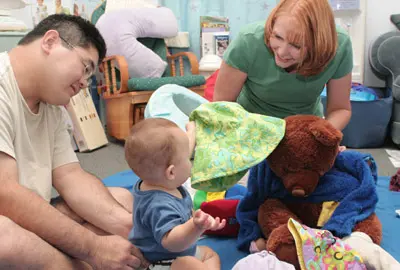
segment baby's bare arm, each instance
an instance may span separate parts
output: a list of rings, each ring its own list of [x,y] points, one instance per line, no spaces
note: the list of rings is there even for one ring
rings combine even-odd
[[[196,142],[196,138],[195,131],[196,127],[194,121],[190,122],[186,125],[187,134],[189,139],[189,149],[190,157],[192,156],[195,146]]]
[[[197,227],[193,221],[193,217],[185,223],[175,227],[170,231],[166,233],[162,240],[162,246],[171,252],[181,252],[187,249],[194,244],[204,231],[204,230],[199,227]]]
[[[209,230],[220,230],[225,226],[226,222],[225,220],[220,221],[219,217],[214,219],[214,218],[200,210],[198,210],[194,213],[194,217],[190,219],[185,223],[181,225],[175,227],[170,231],[163,237],[162,242],[163,247],[172,252],[179,252],[183,251],[187,249],[195,243],[204,231]]]

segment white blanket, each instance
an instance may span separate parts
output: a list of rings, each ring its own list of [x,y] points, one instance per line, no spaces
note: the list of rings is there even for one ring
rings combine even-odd
[[[138,38],[164,38],[177,36],[178,30],[178,23],[173,13],[170,9],[163,7],[158,8],[136,8],[110,11],[101,16],[96,25],[105,40],[107,47],[107,56],[114,55],[120,55],[124,56],[128,63],[130,77],[140,78],[141,77],[161,77],[165,70],[167,63],[152,51],[136,40]]]

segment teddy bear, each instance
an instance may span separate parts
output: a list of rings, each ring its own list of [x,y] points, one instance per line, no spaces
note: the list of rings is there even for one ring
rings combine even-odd
[[[248,193],[238,206],[237,216],[241,226],[238,241],[239,248],[249,247],[249,240],[266,245],[265,249],[275,254],[280,261],[285,261],[300,269],[299,261],[294,238],[288,228],[288,220],[292,219],[306,226],[328,230],[336,237],[342,238],[348,235],[353,231],[363,232],[370,236],[374,243],[380,244],[382,236],[382,226],[374,211],[378,199],[375,188],[376,178],[373,158],[369,155],[349,150],[339,153],[339,148],[342,137],[342,133],[336,129],[326,120],[317,116],[305,115],[296,115],[285,118],[286,123],[285,134],[280,143],[265,161],[258,165],[250,171]]]

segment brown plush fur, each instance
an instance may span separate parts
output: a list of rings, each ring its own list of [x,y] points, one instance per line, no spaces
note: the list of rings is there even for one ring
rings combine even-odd
[[[342,137],[342,133],[334,128],[329,122],[316,116],[302,115],[286,117],[286,131],[283,139],[267,160],[272,171],[281,178],[286,189],[296,196],[307,196],[315,190],[321,176],[331,169],[334,163]],[[287,227],[288,218],[292,218],[303,224],[313,228],[317,227],[318,218],[321,212],[322,204],[306,203],[286,203],[276,199],[267,199],[259,209],[258,216],[259,225],[266,239],[266,249],[276,254],[277,258],[292,264],[298,269],[300,269],[293,237]],[[373,214],[369,218],[355,225],[354,231],[362,231],[369,235],[375,243],[379,244],[382,237],[382,229],[381,224],[377,216]]]

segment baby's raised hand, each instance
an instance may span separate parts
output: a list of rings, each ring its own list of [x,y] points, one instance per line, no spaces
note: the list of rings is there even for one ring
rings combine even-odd
[[[196,128],[195,122],[193,121],[189,121],[191,122],[188,122],[185,126],[187,133],[194,133]]]
[[[196,133],[195,135],[196,127],[195,122],[192,121],[186,124],[186,129],[189,141],[189,157],[192,157],[195,146],[196,140]]]
[[[224,218],[221,222],[219,217],[214,218],[210,215],[206,213],[199,209],[194,213],[193,220],[193,221],[196,227],[202,230],[210,230],[214,231],[222,229],[226,225],[226,221]]]

